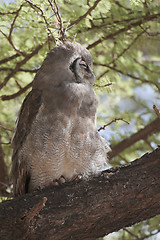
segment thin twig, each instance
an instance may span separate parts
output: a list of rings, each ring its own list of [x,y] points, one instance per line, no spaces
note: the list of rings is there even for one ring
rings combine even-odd
[[[93,5],[93,6],[89,8],[87,12],[83,15],[79,17],[79,18],[74,21],[72,21],[68,27],[68,29],[69,29],[75,25],[76,25],[82,20],[88,16],[86,15],[89,15],[96,7],[101,0],[96,0]]]
[[[122,8],[130,12],[132,12],[132,9],[128,8],[124,6],[118,1],[114,1],[115,4],[119,6],[118,7]]]
[[[0,31],[2,34],[8,41],[14,50],[20,54],[21,55],[25,56],[26,54],[17,48],[16,47],[12,41],[12,39],[7,36],[1,29]]]
[[[157,88],[160,92],[160,86],[155,82],[151,80],[147,80],[140,77],[135,77],[137,76],[127,73],[125,73],[121,70],[107,64],[96,64],[101,66],[108,67],[110,69],[122,74],[129,77],[134,79],[137,80],[141,81],[143,83],[151,84],[157,87]]]
[[[113,60],[108,63],[108,65],[110,65],[114,63],[122,56],[130,49],[137,40],[144,32],[145,31],[140,32],[136,37],[137,38],[134,38],[132,42],[124,49],[123,49],[121,53],[117,55],[117,57],[113,59]],[[103,76],[109,72],[109,70],[107,70],[101,74],[97,79],[98,80],[103,77]]]
[[[125,228],[122,229],[131,235],[131,236],[138,240],[142,239],[140,238],[127,229]]]
[[[135,58],[133,58],[134,61],[148,71],[152,73],[159,74],[160,74],[160,71],[156,71],[149,69],[150,68],[145,65],[141,63]],[[153,65],[153,64],[152,63],[152,65]]]
[[[129,124],[127,121],[122,118],[116,118],[114,119],[110,122],[109,123],[104,125],[104,126],[99,128],[98,131],[104,130],[106,127],[110,125],[114,122],[118,121],[122,121],[128,124]]]
[[[46,26],[48,33],[48,41],[50,37],[50,35],[55,43],[56,43],[56,41],[55,37],[54,37],[52,32],[49,27],[49,24],[44,13],[44,12],[39,6],[28,0],[25,0],[26,2],[30,4],[30,5],[34,10],[36,8],[37,9],[41,12],[41,16],[42,16],[46,25]]]
[[[100,76],[97,77],[97,80],[99,80],[109,72],[110,70],[107,69],[107,70],[103,72]],[[95,63],[95,65],[96,65],[96,64]]]
[[[14,27],[14,25],[19,14],[19,13],[21,10],[23,6],[23,4],[22,4],[17,11],[17,12],[14,18],[12,23],[11,24],[10,30],[8,38],[11,42],[11,37]]]
[[[116,55],[118,56],[110,62],[109,61],[109,65],[113,64],[114,63],[122,56],[131,48],[138,39],[144,32],[145,31],[142,31],[138,34],[137,35],[133,40],[134,41],[130,41],[132,42],[125,48],[123,50],[120,54]]]
[[[113,84],[111,83],[113,82],[103,85],[100,85],[94,84],[95,87],[102,88],[107,87]]]
[[[12,14],[10,15],[15,14],[18,13],[16,12],[18,11],[15,11],[11,12],[0,12],[0,15],[5,15]]]
[[[64,42],[66,38],[65,36],[65,32],[63,27],[63,23],[59,12],[59,8],[57,4],[56,0],[54,0],[54,2],[55,8],[53,5],[51,0],[48,0],[49,3],[52,9],[56,16],[59,26],[60,33],[59,40],[62,40]]]
[[[3,126],[2,122],[0,122],[0,128],[6,131],[9,131],[13,133],[15,131],[13,129],[7,128]]]
[[[19,81],[15,79],[15,82],[19,89],[21,90],[22,88],[21,84],[18,82]]]
[[[3,35],[8,41],[15,51],[19,53],[21,55],[25,56],[25,53],[23,52],[15,46],[12,40],[12,33],[14,29],[14,27],[16,20],[19,15],[19,13],[24,5],[25,4],[20,5],[19,9],[16,11],[16,14],[14,18],[12,23],[11,24],[10,30],[9,33],[8,37],[1,29],[0,31]]]

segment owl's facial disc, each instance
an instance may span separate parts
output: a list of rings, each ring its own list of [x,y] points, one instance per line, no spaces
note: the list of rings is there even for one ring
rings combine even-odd
[[[76,58],[71,64],[69,67],[69,68],[75,75],[76,69],[76,64],[78,59],[82,59],[80,58]]]

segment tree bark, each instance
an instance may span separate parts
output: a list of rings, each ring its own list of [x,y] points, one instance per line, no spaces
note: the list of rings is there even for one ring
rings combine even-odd
[[[26,239],[35,240],[65,240],[72,239],[77,240],[84,239],[91,240],[104,235],[136,223],[143,220],[148,219],[160,213],[160,183],[159,179],[160,169],[160,148],[153,152],[145,155],[129,164],[118,168],[112,168],[102,173],[101,176],[95,177],[88,181],[81,180],[77,182],[71,182],[59,187],[50,187],[4,202],[0,203],[0,239],[7,240],[22,240]]]

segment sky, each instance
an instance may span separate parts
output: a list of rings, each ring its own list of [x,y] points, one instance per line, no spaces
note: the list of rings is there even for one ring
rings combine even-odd
[[[9,5],[10,2],[14,2],[14,0],[0,0],[0,3],[8,3]]]

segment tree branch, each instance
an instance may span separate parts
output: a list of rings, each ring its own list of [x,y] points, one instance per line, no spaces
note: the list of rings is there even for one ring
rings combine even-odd
[[[15,51],[19,53],[21,55],[25,56],[25,52],[24,54],[20,49],[17,49],[13,43],[12,38],[12,33],[14,29],[14,25],[16,21],[17,17],[18,19],[19,13],[21,10],[23,6],[23,5],[24,4],[20,5],[19,9],[18,9],[16,14],[14,18],[12,23],[11,24],[10,30],[9,34],[7,38],[9,42]]]
[[[11,239],[21,240],[27,239],[60,240],[77,239],[92,240],[104,235],[136,223],[143,220],[148,219],[160,213],[160,183],[159,179],[160,165],[160,148],[153,152],[142,157],[127,165],[105,171],[101,176],[92,179],[88,181],[71,182],[60,187],[51,187],[47,188],[42,191],[37,191],[0,204],[0,239],[6,240]],[[31,215],[32,217],[24,221],[26,215]],[[46,207],[42,204],[45,203],[47,197]],[[40,213],[35,215],[36,211]],[[35,206],[42,206],[38,208]],[[43,209],[39,212],[42,207]]]
[[[30,53],[26,55],[22,61],[18,62],[13,70],[14,71],[11,71],[9,75],[5,77],[4,81],[0,84],[0,90],[6,85],[10,78],[14,76],[21,67],[22,66],[31,58],[38,53],[40,49],[42,49],[45,44],[44,42],[43,44],[39,45]]]
[[[154,19],[159,17],[160,15],[160,13],[156,13],[158,14],[146,15],[142,17],[141,18],[141,19],[135,22],[135,21],[124,27],[118,30],[103,37],[99,39],[93,43],[89,45],[88,45],[87,49],[90,49],[96,46],[104,41],[104,40],[111,39],[116,36],[120,34],[121,33],[125,32],[133,28],[134,27],[140,26],[143,23]]]
[[[131,146],[135,143],[140,140],[144,140],[152,133],[160,130],[160,119],[158,118],[157,118],[145,127],[136,133],[132,135],[128,138],[125,139],[119,143],[115,146],[111,147],[112,151],[108,153],[110,159],[114,157],[119,154],[127,148]]]
[[[10,30],[9,33],[8,37],[7,34],[5,34],[1,29],[0,31],[2,34],[8,41],[14,50],[21,55],[24,56],[27,54],[23,52],[15,46],[12,40],[12,31],[13,33],[15,23],[17,18],[18,18],[19,14],[19,13],[21,10],[24,4],[23,4],[21,5],[20,6],[18,10],[17,10],[12,23],[11,24]]]
[[[95,63],[95,65],[99,65],[105,67],[106,67],[119,73],[134,79],[137,80],[142,81],[140,82],[145,83],[153,85],[160,91],[160,87],[159,84],[154,81],[150,80],[147,80],[140,77],[135,77],[137,76],[127,73],[125,73],[121,70],[107,64],[102,64],[98,63],[100,64],[96,63],[98,64]]]
[[[51,35],[53,41],[56,43],[56,40],[51,30],[50,31],[50,27],[45,15],[44,11],[39,6],[35,4],[31,1],[27,0],[24,0],[34,9],[38,9],[36,10],[40,11],[41,14],[40,14],[44,20],[44,22],[45,22],[48,33],[47,32],[48,36],[48,41]]]
[[[17,92],[13,94],[9,95],[4,95],[0,96],[0,97],[2,100],[3,101],[10,100],[15,98],[19,96],[23,93],[27,91],[31,86],[32,88],[32,83],[34,82],[32,82],[30,83],[23,88],[22,88]]]
[[[89,15],[96,7],[101,0],[96,0],[93,5],[93,6],[89,8],[87,12],[83,15],[79,17],[79,18],[74,21],[73,20],[67,28],[68,29],[75,25],[76,25],[82,20],[88,16],[86,15]]]
[[[116,118],[114,119],[110,122],[99,128],[98,131],[104,130],[106,127],[117,121],[122,121],[128,124],[129,124],[127,121],[122,118]]]
[[[25,69],[21,68],[17,71],[26,72],[33,73],[37,73],[37,72],[39,69],[38,68],[34,69]],[[13,68],[5,67],[0,67],[0,71],[13,71]]]
[[[9,57],[5,58],[1,60],[0,61],[0,65],[12,60],[20,56],[20,54],[18,53],[15,54]]]
[[[66,40],[65,31],[63,27],[63,24],[62,19],[59,12],[59,8],[56,1],[54,0],[53,0],[54,2],[55,7],[54,8],[53,4],[51,0],[48,0],[49,3],[52,9],[56,16],[59,26],[59,31],[60,31],[58,39],[63,41],[61,42],[63,42]]]

